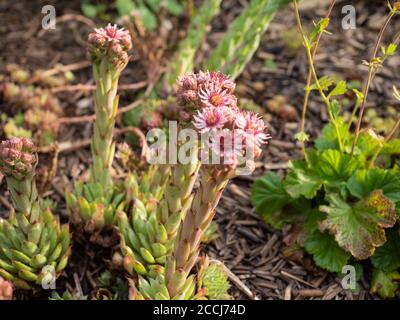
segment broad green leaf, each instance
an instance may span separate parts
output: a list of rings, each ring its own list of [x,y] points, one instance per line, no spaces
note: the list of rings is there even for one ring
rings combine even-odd
[[[339,190],[341,194],[347,191],[345,187],[347,182],[349,178],[352,174],[359,166],[359,162],[356,157],[352,157],[347,154],[343,154],[336,150],[326,150],[319,154],[318,158],[318,162],[316,165],[317,170],[320,177],[327,190],[331,190],[333,188]]]
[[[317,174],[312,170],[308,168],[306,162],[301,160],[293,160],[295,161],[290,161],[289,165],[290,169],[283,183],[285,189],[288,194],[293,198],[298,198],[302,196],[308,199],[314,198],[322,186],[322,182]]]
[[[374,168],[372,169],[365,169],[356,171],[351,177],[348,182],[347,186],[351,194],[356,197],[360,199],[367,197],[374,190],[379,189],[383,191],[384,196],[394,202],[400,202],[400,180],[391,170],[387,170],[378,168]]]
[[[355,153],[360,155],[365,159],[372,156],[374,154],[378,147],[381,147],[383,143],[383,137],[382,137],[377,134],[371,129],[367,129],[361,133],[357,142]]]
[[[376,252],[371,258],[372,264],[377,268],[386,272],[390,272],[394,271],[400,267],[400,243],[399,228],[394,228],[386,231],[387,240],[386,243],[381,247],[377,248]]]
[[[332,149],[335,150],[339,150],[338,139],[334,126],[329,122],[322,130],[321,136],[316,139],[315,144],[316,148],[321,151]],[[349,132],[348,127],[343,118],[339,117],[335,119],[338,125],[340,135],[345,144],[349,141]]]
[[[346,265],[351,255],[338,246],[333,236],[327,233],[320,232],[318,228],[318,224],[325,216],[316,210],[315,210],[309,215],[306,228],[307,233],[304,245],[305,250],[310,254],[312,254],[316,264],[320,267],[331,272],[341,272],[344,265]]]
[[[398,284],[393,281],[395,280],[400,280],[400,274],[397,272],[391,272],[387,273],[383,271],[378,269],[374,269],[372,277],[371,288],[371,293],[377,293],[383,298],[394,298],[398,289]]]
[[[394,139],[385,143],[385,144],[380,154],[392,155],[399,154],[400,154],[400,139]]]
[[[361,200],[353,205],[349,204],[336,194],[328,194],[326,197],[329,203],[329,206],[324,205],[320,206],[320,210],[328,215],[326,219],[321,223],[321,227],[330,231],[334,235],[339,246],[348,251],[357,259],[366,259],[374,253],[376,247],[382,246],[386,240],[384,228],[392,227],[396,221],[395,205],[390,200],[383,196],[382,190],[375,190],[366,200]]]
[[[347,86],[346,82],[342,80],[343,81],[339,81],[333,90],[329,93],[329,97],[337,96],[342,95],[347,92]]]
[[[264,176],[256,181],[253,186],[252,191],[251,197],[251,201],[257,212],[261,215],[271,214],[279,211],[286,205],[290,202],[290,198],[284,188],[281,180],[275,173],[269,172]]]

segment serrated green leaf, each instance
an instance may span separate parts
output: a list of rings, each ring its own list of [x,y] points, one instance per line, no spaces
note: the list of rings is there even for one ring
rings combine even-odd
[[[376,252],[371,258],[372,263],[374,266],[376,268],[386,272],[390,272],[394,271],[400,267],[400,237],[398,228],[394,228],[386,231],[387,240],[385,244],[381,247],[377,248]]]
[[[253,186],[252,191],[251,197],[251,201],[253,205],[256,209],[257,213],[261,215],[271,214],[280,211],[284,206],[288,204],[290,200],[289,196],[283,187],[281,179],[274,173],[270,172],[264,176],[256,181]]]
[[[328,26],[330,21],[329,18],[322,18],[316,23],[314,28],[309,37],[309,41],[311,44],[316,37],[316,36],[324,31]]]
[[[335,186],[342,183],[347,181],[354,171],[359,167],[359,163],[356,158],[346,154],[343,154],[336,150],[326,150],[319,155],[317,164],[319,173],[325,184],[329,184]]]
[[[288,194],[292,197],[296,199],[302,196],[308,199],[314,198],[322,186],[322,182],[319,176],[312,170],[308,168],[306,162],[301,160],[294,160],[289,163],[290,170],[285,179],[283,183],[285,189]]]
[[[339,150],[338,139],[334,126],[329,122],[322,130],[322,135],[315,140],[315,145],[318,150],[322,151],[330,149]],[[339,117],[335,119],[339,129],[339,133],[345,143],[350,140],[349,137],[349,132],[348,127],[343,118]]]
[[[346,265],[351,255],[338,246],[333,236],[327,233],[320,232],[318,228],[318,223],[323,220],[324,216],[321,212],[314,210],[308,217],[306,228],[306,238],[304,243],[304,247],[307,252],[312,255],[315,261],[318,266],[331,272],[341,272],[344,265]]]
[[[296,133],[294,136],[295,139],[301,142],[305,142],[309,140],[309,135],[303,131]]]
[[[383,155],[391,155],[400,154],[400,139],[392,139],[384,144],[384,146],[380,154]]]
[[[367,197],[373,190],[379,189],[383,191],[384,196],[394,202],[400,202],[400,180],[391,170],[387,170],[378,168],[374,168],[372,169],[365,169],[356,171],[351,177],[347,183],[347,187],[352,195],[360,199]]]
[[[400,274],[396,272],[387,273],[383,271],[378,269],[374,269],[372,277],[371,288],[371,293],[377,293],[383,298],[394,298],[398,289],[398,284],[393,281],[400,279]]]
[[[326,91],[333,85],[334,81],[330,76],[324,76],[319,79],[319,84],[323,91]],[[310,90],[318,90],[318,87],[316,83],[315,83],[310,86]]]
[[[329,97],[337,96],[342,95],[347,92],[347,86],[346,81],[342,81],[344,80],[340,81],[339,81],[333,90],[329,93]]]
[[[395,206],[390,200],[383,196],[382,191],[376,190],[366,199],[351,205],[344,201],[341,197],[336,194],[328,194],[326,198],[329,203],[329,206],[324,205],[319,207],[321,211],[327,213],[327,217],[321,224],[321,229],[327,229],[334,235],[339,246],[349,252],[358,259],[366,259],[374,253],[376,247],[382,246],[386,240],[384,228],[392,227],[396,221]]]

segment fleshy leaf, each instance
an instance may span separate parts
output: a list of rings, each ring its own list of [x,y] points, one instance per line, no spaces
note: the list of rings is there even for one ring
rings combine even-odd
[[[318,223],[325,217],[320,213],[322,212],[314,211],[308,216],[307,227],[307,233],[304,245],[305,250],[310,254],[312,254],[315,262],[318,266],[331,272],[341,272],[344,265],[346,265],[351,255],[338,246],[333,236],[327,233],[320,232],[318,228]]]
[[[399,232],[398,228],[394,229],[391,229],[386,232],[387,240],[385,244],[381,247],[377,249],[375,253],[371,258],[372,264],[377,268],[384,271],[389,272],[394,271],[400,267],[400,239]]]
[[[329,202],[329,206],[320,206],[320,210],[328,214],[327,218],[321,223],[322,230],[327,229],[334,235],[336,240],[341,247],[351,253],[356,259],[366,259],[374,253],[376,247],[382,246],[386,240],[384,228],[392,227],[396,221],[395,207],[392,201],[384,197],[381,190],[374,190],[367,199],[361,200],[352,206],[346,202],[338,194],[328,194],[326,198]]]
[[[315,197],[318,191],[322,186],[322,182],[316,173],[312,170],[308,168],[306,162],[299,160],[294,160],[289,163],[290,170],[285,179],[283,183],[285,190],[289,193],[291,197],[296,198],[303,196],[308,199],[311,199]]]
[[[390,170],[386,170],[378,168],[373,169],[369,169],[361,170],[356,171],[348,181],[347,186],[351,194],[356,197],[360,199],[367,197],[373,190],[379,189],[383,191],[384,196],[394,202],[400,202],[400,179]]]
[[[400,280],[400,274],[396,272],[387,273],[379,269],[375,269],[372,276],[371,293],[377,293],[383,298],[394,298],[396,294],[398,288],[398,284],[393,281],[396,280]]]

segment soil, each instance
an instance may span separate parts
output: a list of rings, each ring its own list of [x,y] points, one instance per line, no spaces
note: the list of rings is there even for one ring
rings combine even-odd
[[[277,14],[262,39],[261,44],[252,60],[238,79],[237,94],[245,101],[251,101],[260,107],[268,121],[272,138],[257,166],[256,174],[250,177],[238,177],[228,187],[217,209],[216,221],[219,227],[219,237],[204,249],[209,256],[223,262],[231,272],[231,294],[236,299],[378,299],[369,293],[370,274],[367,267],[358,293],[342,289],[340,277],[315,267],[310,257],[300,251],[290,252],[287,245],[292,230],[290,226],[281,231],[272,229],[256,214],[249,201],[252,182],[264,173],[271,170],[283,176],[289,160],[301,157],[300,147],[292,138],[298,130],[303,94],[307,73],[306,57],[297,32],[293,8],[289,6]],[[6,0],[0,2],[0,74],[5,74],[5,64],[16,63],[31,71],[39,69],[48,70],[60,63],[66,65],[87,61],[85,41],[90,30],[90,20],[82,16],[80,1],[30,0],[14,1]],[[357,16],[357,27],[353,30],[343,30],[342,25],[342,7],[350,1],[339,1],[332,14],[330,30],[332,34],[323,37],[316,58],[317,69],[320,75],[332,75],[353,82],[356,87],[361,84],[366,75],[367,68],[362,65],[362,60],[367,60],[387,11],[385,1],[353,1]],[[90,161],[90,149],[83,143],[57,155],[53,151],[40,153],[39,175],[42,195],[49,196],[58,202],[57,212],[65,218],[64,189],[70,187],[73,180],[84,176]],[[60,294],[66,288],[82,294],[103,298],[110,293],[100,290],[96,280],[102,272],[111,267],[110,256],[114,248],[99,247],[76,241],[70,263],[58,282]],[[139,54],[133,56],[119,83],[128,85],[145,82],[144,90],[154,82],[154,76],[168,57],[187,24],[187,18],[170,18],[173,27],[163,54],[154,69],[149,71],[149,61]],[[385,116],[386,107],[396,105],[392,95],[392,86],[397,84],[400,79],[399,59],[395,57],[386,61],[386,67],[377,75],[373,84],[367,108],[374,108],[379,115]],[[209,33],[199,55],[199,61],[216,45],[231,21],[236,17],[247,1],[243,0],[223,0],[221,13],[213,20]],[[66,118],[93,114],[91,91],[86,90],[56,92]],[[311,94],[305,129],[313,138],[317,136],[327,119],[327,112],[317,94]],[[69,123],[61,125],[58,137],[60,143],[83,141],[91,136],[91,121],[80,123]],[[329,1],[318,1],[306,0],[300,6],[303,20],[308,29],[312,29],[312,22],[325,15]],[[48,4],[55,5],[57,17],[65,17],[58,22],[56,29],[45,31],[41,28],[41,8]],[[74,71],[74,84],[92,85],[93,81],[90,68],[86,66]],[[289,114],[271,112],[270,103],[278,96],[285,97],[285,103],[290,110]],[[125,90],[121,92],[121,106],[128,105],[138,99],[141,90]],[[386,43],[394,38],[400,27],[400,20],[396,18],[387,33]],[[8,195],[3,183],[0,215],[6,216]],[[0,100],[0,107],[10,116],[19,111]],[[345,109],[350,111],[355,97],[349,96]],[[55,175],[47,178],[43,173],[47,171],[54,169]],[[21,299],[30,299],[34,297],[19,293]],[[116,126],[123,127],[121,116]],[[112,270],[123,278],[123,273]],[[94,20],[99,24],[105,24],[100,20]],[[124,140],[121,134],[117,141]],[[41,295],[35,298],[47,298]]]

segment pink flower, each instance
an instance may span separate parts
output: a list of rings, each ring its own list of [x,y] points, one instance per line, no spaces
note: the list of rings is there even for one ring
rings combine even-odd
[[[211,107],[222,107],[227,105],[226,91],[223,91],[221,88],[214,84],[208,84],[210,85],[205,85],[199,92],[198,94],[201,102],[202,102],[204,106]]]
[[[232,93],[234,90],[236,85],[235,84],[230,78],[222,73],[223,72],[217,71],[219,72],[208,72],[208,76],[209,82],[214,83],[221,87],[222,89],[226,90],[230,93]]]
[[[272,137],[265,133],[266,126],[261,116],[255,113],[247,111],[243,111],[238,113],[235,120],[235,123],[238,128],[243,131],[244,136],[248,142],[253,143],[257,146],[268,143],[266,142]]]
[[[119,41],[127,38],[128,36],[130,39],[130,35],[128,31],[123,28],[118,28],[116,24],[112,25],[110,23],[104,28],[96,28],[94,29],[96,33],[104,37],[107,41],[112,42],[110,41],[115,41],[119,42]]]
[[[230,114],[229,110],[225,107],[217,108],[211,107],[207,107],[199,111],[197,115],[193,116],[193,124],[197,130],[201,133],[209,131],[216,129],[221,129],[230,118]]]

